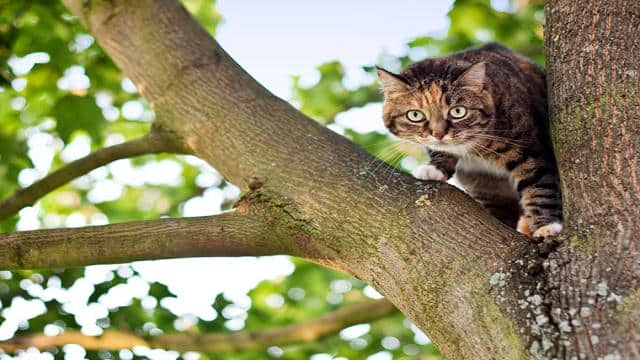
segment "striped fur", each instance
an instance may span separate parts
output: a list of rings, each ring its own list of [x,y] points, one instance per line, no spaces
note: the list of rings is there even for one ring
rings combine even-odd
[[[392,133],[402,138],[425,145],[431,157],[431,165],[441,172],[442,176],[432,169],[418,170],[414,173],[423,178],[437,177],[441,179],[455,176],[469,194],[503,222],[514,227],[521,216],[520,229],[527,229],[535,236],[554,236],[562,229],[562,203],[557,169],[549,137],[544,72],[528,60],[497,44],[492,44],[440,58],[428,59],[410,66],[398,75],[382,69],[377,70],[385,95],[383,114],[384,123]],[[449,111],[456,106],[463,106],[467,114],[457,119]],[[411,121],[408,112],[412,110],[419,110],[423,116],[420,121]]]

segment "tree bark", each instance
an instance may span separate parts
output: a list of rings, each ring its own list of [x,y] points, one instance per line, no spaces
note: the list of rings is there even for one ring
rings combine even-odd
[[[549,1],[546,6],[546,44],[548,63],[548,84],[553,138],[562,179],[566,222],[565,241],[546,261],[548,300],[553,316],[553,323],[571,332],[561,332],[556,353],[559,357],[640,359],[640,221],[640,167],[640,135],[638,131],[640,120],[640,4],[637,0],[598,1]]]
[[[175,219],[162,219],[77,228],[39,230],[0,234],[0,269],[23,269],[56,268],[102,264],[123,263],[132,261],[186,257],[222,256],[258,256],[296,253],[293,244],[298,233],[278,224],[282,223],[273,212],[267,218],[255,212],[248,214],[238,210],[213,216]]]
[[[65,4],[77,15],[118,66],[133,80],[159,116],[161,127],[168,129],[196,155],[210,163],[229,180],[247,191],[253,178],[264,184],[249,203],[279,211],[283,208],[290,216],[290,226],[303,230],[295,244],[299,255],[348,272],[373,285],[423,330],[449,357],[522,358],[526,344],[518,333],[519,325],[494,298],[490,290],[489,278],[530,247],[525,239],[490,216],[466,195],[448,185],[417,181],[408,175],[396,172],[389,178],[389,167],[374,167],[374,159],[358,146],[319,125],[267,91],[238,66],[176,0],[93,1],[65,0]]]
[[[565,200],[567,230],[559,243],[532,244],[487,214],[467,196],[445,184],[417,181],[406,175],[372,167],[372,158],[352,143],[313,122],[257,84],[217,44],[175,0],[106,1],[63,0],[73,13],[79,17],[113,60],[132,79],[160,117],[157,124],[168,130],[174,141],[215,166],[227,179],[249,191],[239,206],[242,211],[278,218],[277,229],[288,229],[289,241],[283,252],[305,257],[351,273],[373,285],[424,331],[448,358],[498,359],[537,358],[639,358],[638,242],[638,151],[638,36],[629,36],[640,28],[638,3],[566,0],[547,3],[547,47],[549,55],[550,108]]]

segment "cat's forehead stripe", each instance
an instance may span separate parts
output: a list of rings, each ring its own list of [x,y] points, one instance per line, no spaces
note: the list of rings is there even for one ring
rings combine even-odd
[[[430,106],[436,106],[441,103],[440,102],[442,98],[442,90],[440,86],[434,81],[433,81],[429,83],[429,88],[424,91],[424,94],[427,101],[427,105]]]

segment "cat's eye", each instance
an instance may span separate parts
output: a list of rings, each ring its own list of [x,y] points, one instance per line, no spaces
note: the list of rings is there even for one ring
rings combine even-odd
[[[418,122],[423,121],[426,117],[424,113],[422,111],[418,110],[409,110],[406,114],[407,119],[413,122]]]
[[[462,106],[453,106],[449,111],[450,116],[455,119],[460,119],[467,115],[467,111],[466,107]]]

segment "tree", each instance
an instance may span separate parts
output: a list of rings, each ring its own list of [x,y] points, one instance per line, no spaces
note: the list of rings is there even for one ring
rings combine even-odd
[[[77,16],[116,63],[135,83],[158,116],[150,133],[143,139],[105,151],[113,156],[163,151],[193,154],[213,165],[230,181],[245,191],[232,213],[196,219],[166,219],[92,227],[11,233],[0,236],[0,265],[9,269],[71,266],[184,256],[221,256],[290,254],[346,272],[371,284],[433,339],[443,353],[451,358],[630,358],[639,357],[638,244],[638,189],[637,178],[638,66],[640,45],[633,35],[640,24],[640,5],[634,2],[564,1],[546,4],[546,43],[553,138],[562,179],[567,229],[559,239],[534,244],[492,218],[464,194],[448,185],[418,181],[385,166],[372,166],[371,156],[358,146],[317,124],[262,88],[240,68],[178,2],[168,0],[91,2],[64,0],[65,5]],[[103,164],[102,154],[67,166],[70,175],[86,172],[84,163]],[[285,127],[291,140],[283,143],[275,134]],[[33,197],[28,187],[11,200]],[[52,188],[45,180],[34,187]],[[262,114],[261,122],[252,121],[254,114]]]

